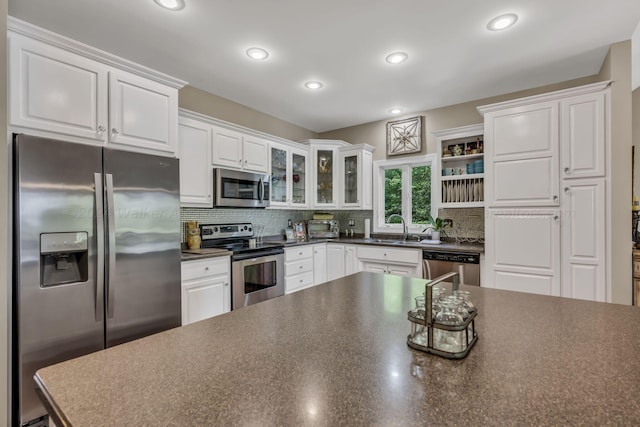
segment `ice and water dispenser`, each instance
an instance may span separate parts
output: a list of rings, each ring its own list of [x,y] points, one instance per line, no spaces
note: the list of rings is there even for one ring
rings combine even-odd
[[[41,287],[47,287],[77,282],[86,282],[88,278],[88,232],[71,232],[61,233],[57,233],[44,233],[40,235],[40,251]]]

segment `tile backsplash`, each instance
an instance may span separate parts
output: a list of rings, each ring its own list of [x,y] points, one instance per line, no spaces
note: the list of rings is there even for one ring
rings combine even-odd
[[[200,224],[217,223],[247,222],[265,225],[265,236],[283,235],[289,218],[294,222],[310,219],[316,210],[295,210],[236,208],[216,208],[212,209],[194,208],[181,208],[181,242],[186,241],[185,235],[186,221],[196,221]],[[438,217],[453,220],[453,229],[447,229],[447,233],[450,238],[460,237],[474,239],[484,238],[484,208],[457,208],[453,209],[439,209]],[[356,210],[350,211],[338,210],[333,212],[340,225],[341,230],[348,229],[348,219],[355,219],[354,233],[364,234],[364,220],[368,218],[373,221],[373,212],[369,210]]]
[[[181,208],[181,241],[185,242],[185,221],[196,221],[200,224],[246,222],[265,225],[264,236],[283,235],[289,218],[294,222],[311,219],[313,214],[316,210],[293,210],[237,208],[217,208],[213,209],[191,208]],[[372,219],[372,211],[361,210],[347,211],[333,211],[335,218],[340,221],[341,230],[347,229],[348,219],[354,219],[356,224],[353,228],[355,233],[364,233],[364,218]]]
[[[485,212],[483,208],[457,208],[451,209],[441,208],[438,212],[438,217],[445,219],[453,219],[453,229],[446,228],[447,235],[451,238],[484,239]]]

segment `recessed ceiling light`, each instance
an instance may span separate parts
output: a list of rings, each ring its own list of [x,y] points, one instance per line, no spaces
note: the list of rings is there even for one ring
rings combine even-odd
[[[321,82],[317,81],[309,81],[305,83],[305,87],[309,89],[315,89],[313,90],[319,89],[323,87],[323,85]]]
[[[389,113],[394,114],[399,114],[403,112],[404,111],[400,108],[393,108],[389,110]]]
[[[262,60],[266,59],[269,55],[269,53],[264,49],[256,47],[252,47],[252,48],[247,49],[246,54],[251,58],[257,60]]]
[[[156,4],[157,4],[162,7],[173,11],[177,11],[185,8],[185,1],[183,0],[154,0]]]
[[[511,14],[505,14],[494,18],[487,24],[487,28],[492,31],[496,31],[503,30],[515,24],[519,17],[515,14],[509,13]]]
[[[386,57],[386,61],[391,64],[397,64],[403,62],[408,59],[408,54],[404,52],[395,52],[390,54]]]

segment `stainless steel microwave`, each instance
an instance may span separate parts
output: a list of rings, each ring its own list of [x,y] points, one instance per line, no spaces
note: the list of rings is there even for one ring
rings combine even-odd
[[[252,173],[219,168],[214,168],[214,205],[218,207],[240,207],[263,208],[268,207],[270,203],[270,179],[269,175],[265,174]]]
[[[307,233],[310,238],[338,238],[340,230],[339,227],[339,220],[307,220]]]

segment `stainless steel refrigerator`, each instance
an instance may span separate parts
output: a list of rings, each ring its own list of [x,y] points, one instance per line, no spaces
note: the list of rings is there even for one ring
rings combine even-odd
[[[14,228],[13,326],[13,398],[14,424],[30,421],[46,414],[34,390],[33,375],[39,368],[178,326],[181,321],[179,187],[179,168],[177,159],[121,151],[24,135],[15,135],[14,142],[13,224]]]

